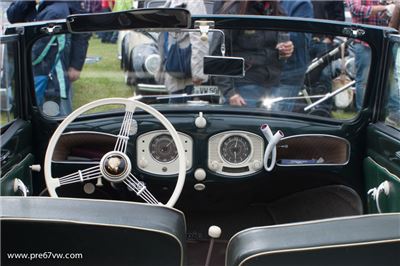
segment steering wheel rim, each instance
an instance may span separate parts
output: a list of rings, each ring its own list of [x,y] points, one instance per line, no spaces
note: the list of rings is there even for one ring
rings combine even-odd
[[[56,129],[51,138],[47,147],[44,163],[44,174],[47,188],[51,197],[57,197],[56,188],[61,187],[59,178],[53,178],[51,171],[52,159],[56,145],[64,130],[80,115],[94,108],[105,105],[124,105],[126,112],[130,111],[133,112],[137,108],[141,109],[153,116],[165,127],[175,143],[177,149],[179,166],[178,176],[174,191],[165,206],[169,207],[173,207],[177,201],[182,191],[184,185],[186,174],[186,162],[184,148],[178,134],[172,124],[162,114],[152,107],[136,100],[124,98],[107,98],[94,101],[82,106],[74,111],[64,119],[62,123]],[[77,172],[81,175],[80,171]],[[103,175],[102,178],[106,178]],[[162,204],[159,201],[158,204]]]

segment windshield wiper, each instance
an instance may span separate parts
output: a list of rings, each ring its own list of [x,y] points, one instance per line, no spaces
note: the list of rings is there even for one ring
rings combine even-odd
[[[137,100],[148,99],[163,100],[167,99],[184,98],[204,97],[205,96],[218,96],[218,94],[216,93],[202,93],[190,94],[184,93],[183,94],[179,94],[159,95],[139,95],[131,97],[130,98],[130,99]]]
[[[311,104],[310,104],[304,108],[304,111],[307,111],[327,100],[344,91],[349,88],[355,84],[355,81],[351,81],[351,82],[338,89],[333,92],[330,92],[326,93],[324,97]]]

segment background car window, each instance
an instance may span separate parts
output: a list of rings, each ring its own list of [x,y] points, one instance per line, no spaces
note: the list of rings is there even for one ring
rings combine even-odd
[[[385,124],[396,129],[400,130],[400,53],[399,44],[393,43],[390,51],[391,55],[391,58],[389,62],[389,71],[388,80],[385,92],[384,101],[381,119]]]
[[[0,126],[2,127],[12,121],[17,117],[15,105],[15,82],[14,59],[15,48],[15,43],[0,43],[0,66],[1,70],[0,75],[0,105],[1,115]]]
[[[338,36],[317,35],[305,32],[279,32],[248,29],[248,30],[228,30],[210,33],[207,40],[201,38],[199,33],[148,32],[135,30],[92,34],[90,40],[85,62],[79,74],[79,78],[74,80],[69,79],[69,71],[73,52],[68,45],[72,40],[69,35],[60,35],[56,38],[47,37],[37,41],[32,50],[32,71],[35,78],[36,100],[44,114],[51,116],[63,116],[70,112],[62,105],[67,104],[73,110],[93,100],[108,97],[137,97],[149,104],[208,104],[214,108],[242,108],[243,112],[257,108],[258,112],[275,112],[308,116],[315,116],[339,120],[351,119],[356,116],[362,105],[364,92],[368,78],[371,55],[369,46],[363,42]],[[244,77],[210,76],[203,74],[203,61],[205,56],[222,57],[225,46],[225,56],[244,58],[245,73]],[[190,71],[176,70],[174,67],[187,65]],[[186,54],[179,62],[179,57],[173,54]]]

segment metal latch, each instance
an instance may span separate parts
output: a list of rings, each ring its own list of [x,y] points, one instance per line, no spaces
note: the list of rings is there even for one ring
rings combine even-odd
[[[203,41],[207,41],[208,39],[208,34],[209,30],[214,28],[215,27],[215,23],[214,21],[197,20],[194,24],[194,28],[199,28],[201,33],[201,40]]]
[[[61,25],[55,25],[51,24],[49,25],[41,28],[40,31],[47,34],[54,34],[59,33],[62,29]]]
[[[363,36],[364,34],[365,36],[365,30],[361,29],[353,28],[347,28],[347,27],[342,30],[344,31],[342,31],[345,36],[352,38],[358,38]]]

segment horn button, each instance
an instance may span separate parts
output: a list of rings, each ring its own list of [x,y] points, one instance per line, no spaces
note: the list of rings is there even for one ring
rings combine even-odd
[[[120,182],[124,180],[128,176],[131,171],[131,163],[129,159],[126,154],[116,151],[111,151],[103,156],[100,163],[100,170],[104,178],[111,182]]]

